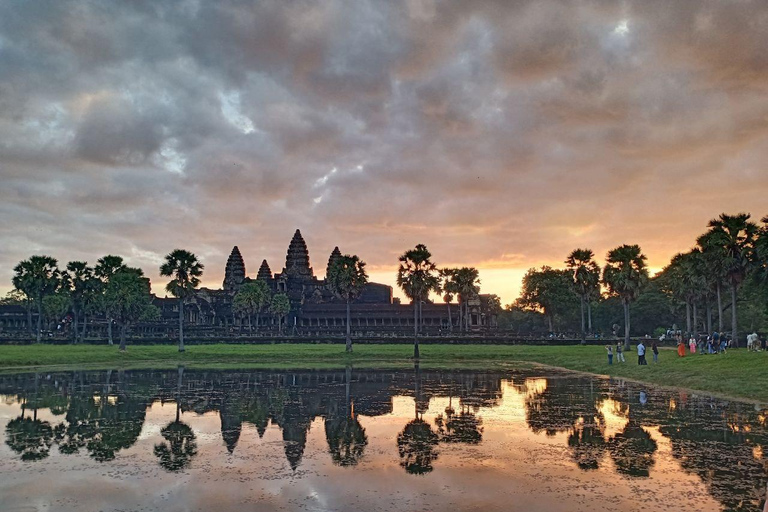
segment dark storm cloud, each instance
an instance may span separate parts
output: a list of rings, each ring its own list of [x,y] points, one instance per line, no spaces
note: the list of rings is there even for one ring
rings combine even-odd
[[[394,265],[398,252],[420,241],[429,244],[439,262],[517,269],[540,263],[559,263],[573,246],[592,246],[600,256],[617,243],[640,242],[656,266],[690,243],[709,218],[723,211],[751,210],[762,216],[768,189],[768,8],[762,0],[702,1],[665,0],[511,1],[408,0],[398,1],[260,1],[101,2],[75,1],[6,2],[0,9],[0,240],[0,279],[7,284],[15,261],[41,251],[66,260],[120,252],[153,276],[160,257],[178,245],[197,252],[207,265],[207,282],[216,285],[231,245],[239,244],[251,273],[265,256],[278,271],[293,228],[302,227],[318,271],[334,244],[361,255],[375,270]],[[516,283],[483,283],[509,300]]]

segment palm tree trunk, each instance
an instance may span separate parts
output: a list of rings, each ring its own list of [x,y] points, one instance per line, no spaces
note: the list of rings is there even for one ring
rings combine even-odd
[[[253,332],[251,320],[251,315],[249,312],[248,317],[249,333],[253,334],[251,333]]]
[[[686,332],[690,333],[691,331],[691,304],[689,299],[686,299]]]
[[[712,317],[711,298],[709,293],[706,298],[706,325],[708,334],[712,332]]]
[[[592,323],[591,304],[591,300],[587,300],[587,304],[588,322],[588,329],[591,334],[593,331]]]
[[[126,326],[125,322],[121,324],[120,331],[120,341],[119,350],[124,352],[125,350],[126,352]]]
[[[716,285],[717,298],[718,320],[718,332],[721,333],[723,332],[723,311],[721,295],[721,285],[719,280]]]
[[[184,306],[183,297],[179,297],[179,352],[185,352],[184,339],[183,329],[184,313]]]
[[[73,313],[73,340],[76,345],[78,343],[79,333],[79,327],[78,329],[79,323],[79,313],[77,309],[74,309]]]
[[[36,338],[37,344],[41,342],[42,317],[43,316],[42,311],[42,297],[39,297],[39,300],[37,300],[38,317],[37,320],[37,329]]]
[[[584,295],[580,295],[581,319],[581,344],[584,345],[586,344],[585,321],[585,299]]]
[[[625,351],[630,349],[630,319],[629,302],[624,300],[623,307],[624,305],[625,329],[625,336],[624,349]]]
[[[552,315],[548,314],[546,314],[547,322],[548,320],[548,325],[550,333],[554,333],[554,329]]]
[[[731,294],[732,304],[731,308],[732,318],[732,341],[737,349],[739,345],[738,341],[737,318],[737,287],[736,283],[732,282],[731,285]]]
[[[350,301],[351,300],[347,299],[346,304],[346,346],[345,350],[348,354],[352,352],[351,329],[351,318],[350,305]]]
[[[81,342],[84,342],[86,336],[87,330],[87,323],[88,319],[87,314],[83,314],[83,326],[81,334]]]
[[[447,303],[448,309],[449,331],[451,334],[453,331],[451,307],[451,306],[450,302]]]
[[[458,325],[460,332],[464,332],[463,308],[463,302],[460,296],[458,300],[459,310]]]
[[[689,332],[696,334],[695,333],[697,332],[698,328],[698,313],[697,304],[694,300],[693,305],[693,330]]]
[[[32,311],[32,307],[31,300],[27,299],[26,302],[27,320],[28,320],[27,324],[27,328],[29,332],[30,335],[33,335]]]
[[[423,307],[423,302],[421,299],[418,304],[419,324],[418,332],[421,334],[424,332],[424,328]]]
[[[111,316],[112,315],[107,315],[108,329],[108,341],[109,345],[113,345],[113,328],[112,330],[113,324],[113,320]]]

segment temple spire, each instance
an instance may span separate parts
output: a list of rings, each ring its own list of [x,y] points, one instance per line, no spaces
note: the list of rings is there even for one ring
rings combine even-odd
[[[313,272],[310,263],[308,249],[299,229],[297,229],[289,245],[286,257],[286,264],[283,273],[293,277],[313,277]]]
[[[270,268],[266,259],[265,258],[262,262],[257,274],[257,279],[262,280],[271,280],[273,276]]]
[[[336,261],[342,256],[338,246],[334,248],[334,249],[330,255],[327,266],[326,273],[326,279],[330,271],[330,269],[334,262]]]
[[[238,247],[234,246],[228,258],[225,269],[225,275],[223,285],[224,290],[229,291],[235,291],[245,279],[246,271],[244,261]]]

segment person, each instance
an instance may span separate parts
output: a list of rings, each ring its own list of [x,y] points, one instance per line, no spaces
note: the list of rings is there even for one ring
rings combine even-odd
[[[613,357],[612,347],[610,345],[605,347],[607,351],[608,363],[610,365],[612,365]]]
[[[623,351],[623,347],[621,341],[619,341],[616,346],[616,350],[617,362],[626,362],[625,357]]]
[[[691,335],[690,339],[689,340],[689,349],[691,354],[695,354],[696,352],[696,340],[694,335]]]
[[[638,365],[647,365],[647,362],[645,358],[645,353],[646,349],[645,346],[641,340],[640,342],[637,346],[638,360]]]
[[[655,342],[652,344],[652,348],[653,358],[654,363],[658,363],[658,356],[659,352],[657,344]]]
[[[720,342],[720,335],[717,331],[713,331],[712,337],[709,349],[709,353],[712,354],[716,353],[718,348],[719,348]]]
[[[747,335],[747,347],[748,351],[752,351],[756,349],[756,345],[755,341],[757,337],[756,333],[752,333],[752,334]]]
[[[760,342],[760,346],[762,351],[765,351],[766,349],[766,343],[767,345],[766,337],[763,337]]]
[[[679,357],[684,357],[685,355],[685,346],[683,341],[682,338],[679,338],[677,344],[677,352]]]

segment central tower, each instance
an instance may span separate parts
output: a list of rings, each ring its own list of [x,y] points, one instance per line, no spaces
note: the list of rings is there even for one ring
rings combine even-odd
[[[313,270],[310,265],[308,249],[299,229],[297,229],[294,234],[287,251],[285,267],[282,273],[285,276],[293,278],[314,278]]]

